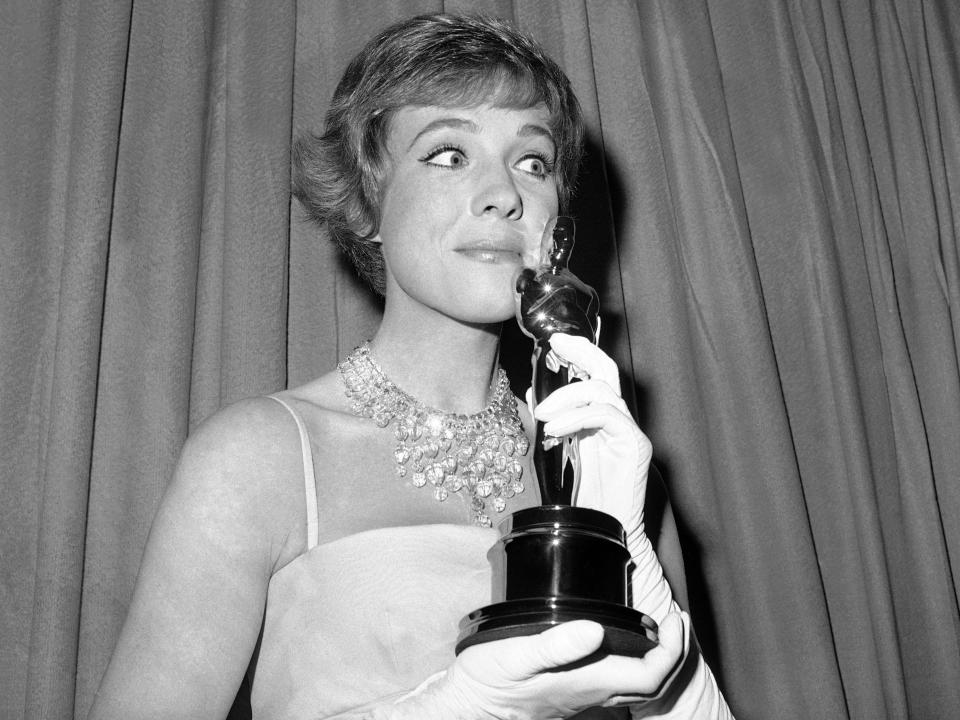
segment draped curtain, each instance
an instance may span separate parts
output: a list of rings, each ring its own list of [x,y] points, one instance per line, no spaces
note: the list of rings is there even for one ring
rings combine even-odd
[[[409,0],[174,2],[13,0],[0,5],[0,534],[0,717],[84,718],[121,626],[149,525],[185,436],[200,420],[228,402],[300,383],[328,369],[375,328],[380,307],[288,196],[291,137],[320,127],[326,103],[347,61],[375,31],[392,21],[427,11],[481,11],[511,19],[541,40],[572,78],[589,125],[589,153],[573,210],[578,222],[577,272],[602,292],[605,348],[619,361],[641,425],[649,433],[678,518],[694,620],[706,655],[739,718],[940,718],[960,715],[960,259],[960,7],[951,0]],[[508,331],[503,355],[520,387],[527,346]]]

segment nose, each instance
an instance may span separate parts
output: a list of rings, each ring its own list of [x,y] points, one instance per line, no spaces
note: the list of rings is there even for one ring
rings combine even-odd
[[[474,215],[479,216],[490,214],[494,214],[507,219],[519,219],[523,213],[523,201],[512,176],[508,168],[499,166],[492,169],[482,177],[478,189],[471,202],[471,210]]]

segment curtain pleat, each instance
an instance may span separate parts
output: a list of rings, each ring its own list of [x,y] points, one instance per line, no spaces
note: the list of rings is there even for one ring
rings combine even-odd
[[[137,4],[131,13],[127,65],[109,241],[109,251],[90,479],[76,697],[79,708],[88,706],[120,630],[153,514],[188,429],[191,365],[201,210],[204,135],[202,121],[206,92],[211,13],[200,4],[178,9]]]
[[[4,375],[3,409],[4,441],[4,494],[23,515],[5,518],[3,557],[16,563],[9,576],[4,571],[4,647],[4,666],[12,669],[18,682],[4,685],[0,713],[9,717],[67,717],[72,715],[84,558],[83,554],[109,232],[125,62],[129,4],[91,1],[84,7],[6,8],[5,37],[12,51],[17,83],[5,79],[6,102],[4,133],[16,134],[4,141],[4,166],[18,172],[4,180]],[[21,181],[31,193],[22,199],[13,190]],[[23,343],[7,344],[18,337]]]
[[[567,71],[585,110],[588,152],[573,210],[577,220],[576,271],[602,293],[603,344],[624,370],[624,391],[652,440],[680,527],[692,612],[703,649],[739,718],[939,718],[960,715],[960,312],[960,6],[948,0],[442,0],[146,3],[14,1],[0,5],[0,422],[0,602],[0,717],[84,717],[120,629],[153,515],[187,433],[218,408],[237,399],[303,383],[327,370],[376,329],[381,306],[288,194],[291,138],[320,130],[329,98],[347,62],[373,33],[395,20],[430,11],[480,11],[509,18],[538,38]],[[508,328],[502,359],[521,391],[528,366],[529,341]]]
[[[77,706],[88,706],[121,626],[152,517],[189,428],[225,403],[283,387],[286,373],[286,292],[290,122],[295,20],[292,7],[251,3],[223,6],[136,5],[133,12],[110,249],[87,528]]]
[[[688,546],[688,571],[695,622],[702,642],[737,710],[758,716],[835,717],[843,710],[842,690],[836,676],[824,597],[818,581],[816,556],[790,433],[789,416],[779,379],[738,168],[738,154],[724,93],[728,80],[722,75],[712,23],[717,21],[706,4],[686,3],[682,8],[642,2],[632,14],[616,4],[591,4],[591,27],[599,27],[597,73],[604,125],[604,146],[624,191],[617,225],[635,376],[647,392],[643,415],[672,494]],[[623,82],[623,66],[631,68],[630,82]],[[800,655],[811,659],[801,667],[795,661]]]

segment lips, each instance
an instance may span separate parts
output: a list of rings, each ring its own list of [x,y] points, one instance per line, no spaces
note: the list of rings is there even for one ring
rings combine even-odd
[[[480,262],[491,263],[500,263],[514,265],[523,264],[525,255],[527,251],[519,237],[500,240],[492,239],[485,239],[459,247],[454,252]]]
[[[467,257],[481,262],[492,263],[500,263],[519,264],[522,260],[521,254],[513,250],[497,248],[471,247],[457,250],[458,253]]]

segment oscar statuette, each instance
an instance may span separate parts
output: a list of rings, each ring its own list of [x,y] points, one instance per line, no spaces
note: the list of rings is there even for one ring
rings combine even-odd
[[[657,644],[657,627],[653,620],[628,605],[628,578],[630,559],[623,526],[610,514],[574,505],[579,475],[577,438],[545,439],[541,422],[537,422],[534,459],[542,505],[519,510],[499,524],[500,538],[488,554],[493,572],[493,603],[472,612],[461,620],[456,654],[473,644],[540,632],[559,623],[577,619],[589,619],[604,625],[604,638],[599,653],[640,657]],[[560,217],[549,223],[544,235],[541,267],[536,270],[525,268],[516,280],[517,318],[523,331],[534,339],[532,397],[535,404],[560,387],[576,379],[549,349],[548,339],[556,332],[583,336],[596,343],[599,327],[597,292],[577,278],[567,267],[574,245],[574,224],[571,218]]]

